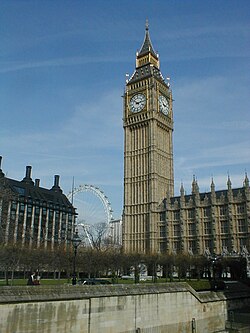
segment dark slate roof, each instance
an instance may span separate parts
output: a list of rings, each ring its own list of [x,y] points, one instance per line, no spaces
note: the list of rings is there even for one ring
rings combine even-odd
[[[150,77],[154,77],[163,82],[164,82],[164,79],[159,69],[154,66],[150,64],[146,64],[146,65],[136,69],[130,79],[128,83],[133,83],[142,79]]]
[[[141,80],[145,78],[153,77],[161,81],[162,82],[164,82],[164,79],[161,73],[159,68],[149,61],[148,63],[136,68],[136,69],[132,75],[128,82],[128,84]],[[144,55],[149,54],[153,55],[156,60],[158,59],[158,56],[154,50],[154,49],[151,42],[148,27],[148,23],[146,23],[146,29],[144,41],[142,46],[140,50],[137,54],[137,59],[144,56]]]
[[[149,33],[148,24],[146,24],[146,28],[144,41],[142,46],[138,54],[138,57],[142,56],[150,52],[154,57],[158,58],[158,56],[154,50],[154,48],[153,48]]]
[[[55,205],[66,206],[64,207],[71,210],[75,209],[67,198],[62,192],[62,190],[58,187],[50,189],[43,188],[39,186],[35,186],[33,180],[25,181],[26,180],[19,181],[9,178],[5,178],[5,183],[14,193],[20,197],[23,197],[27,199],[31,198],[33,200],[31,201],[38,200],[41,202],[52,203]]]

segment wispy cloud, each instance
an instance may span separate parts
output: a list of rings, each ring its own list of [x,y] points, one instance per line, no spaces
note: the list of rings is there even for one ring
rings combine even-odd
[[[169,33],[169,30],[162,30],[160,36],[167,40],[185,39],[187,38],[194,39],[198,37],[213,36],[218,36],[220,39],[223,36],[238,36],[242,37],[247,36],[250,29],[250,25],[245,23],[240,23],[228,25],[224,24],[219,25],[217,24],[216,26],[211,24],[209,25],[199,25],[195,27],[187,26],[184,28],[176,28],[176,27],[172,29],[171,33]]]
[[[8,62],[6,63],[0,62],[0,73],[4,73],[24,70],[37,68],[56,67],[69,66],[73,66],[97,63],[108,63],[121,62],[126,60],[126,58],[112,56],[98,56],[85,56],[58,58],[46,60],[36,61],[32,61],[27,62],[27,61],[23,62],[19,61]]]
[[[217,147],[205,147],[201,149],[199,148],[194,151],[192,155],[181,156],[181,157],[176,159],[176,167],[182,169],[189,170],[187,171],[198,170],[204,168],[215,168],[219,166],[248,165],[250,165],[250,141],[246,141],[235,144],[231,144]]]
[[[66,119],[61,125],[56,128],[46,132],[39,130],[21,133],[10,132],[2,129],[1,143],[5,150],[6,154],[16,153],[21,154],[30,155],[33,159],[32,163],[40,161],[41,165],[45,163],[50,164],[51,169],[53,164],[62,161],[59,169],[63,169],[67,174],[67,168],[78,170],[80,173],[84,169],[92,172],[95,168],[95,163],[99,163],[98,168],[104,159],[111,163],[117,151],[121,150],[123,146],[122,141],[123,139],[121,118],[122,108],[120,102],[118,91],[113,91],[105,94],[92,104],[88,102],[78,106],[70,119]],[[79,161],[84,161],[83,164]],[[105,174],[103,180],[105,181]]]
[[[51,153],[56,151],[56,145],[59,145],[65,149],[70,149],[71,145],[84,149],[104,149],[115,148],[121,145],[122,141],[122,135],[121,131],[122,125],[121,121],[122,105],[118,97],[120,91],[113,91],[104,95],[98,100],[92,102],[83,103],[77,107],[71,118],[66,119],[61,125],[46,132],[38,129],[32,130],[17,134],[2,129],[2,143],[10,149],[16,149],[17,145],[22,150],[26,150],[30,151],[30,146],[40,148],[34,150],[44,154],[48,149]],[[56,154],[57,157],[62,154]]]
[[[246,120],[236,120],[234,121],[226,121],[219,123],[217,123],[213,124],[213,128],[217,129],[221,129],[231,131],[246,131],[250,130],[250,121]]]

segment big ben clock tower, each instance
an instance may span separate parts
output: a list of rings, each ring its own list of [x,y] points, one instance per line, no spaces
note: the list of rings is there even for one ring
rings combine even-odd
[[[125,252],[154,253],[159,251],[158,234],[159,206],[166,196],[172,197],[174,193],[173,156],[172,134],[173,130],[172,95],[168,82],[166,83],[160,71],[159,57],[154,50],[149,35],[148,23],[146,23],[146,28],[144,41],[140,50],[136,55],[136,67],[134,72],[131,77],[127,80],[124,96],[124,113],[123,117],[124,137],[124,199],[123,222],[123,244]]]

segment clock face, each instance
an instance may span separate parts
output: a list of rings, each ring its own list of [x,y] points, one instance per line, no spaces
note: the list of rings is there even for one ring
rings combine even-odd
[[[159,108],[162,113],[166,115],[169,113],[169,103],[166,97],[162,95],[160,95],[159,98]]]
[[[131,112],[140,112],[144,107],[146,103],[146,99],[145,95],[140,93],[141,94],[137,94],[132,97],[129,103],[129,105]]]

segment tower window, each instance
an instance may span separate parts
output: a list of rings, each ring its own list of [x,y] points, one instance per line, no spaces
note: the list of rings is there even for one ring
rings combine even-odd
[[[160,226],[160,237],[166,237],[166,226],[164,225],[165,226]]]
[[[166,219],[166,212],[164,211],[165,212],[160,212],[160,221],[165,221]]]
[[[195,223],[189,223],[188,226],[188,231],[189,235],[195,235],[196,227],[195,228]]]
[[[188,212],[188,217],[189,219],[193,219],[195,216],[194,209],[189,209]]]
[[[239,242],[241,247],[248,245],[247,244],[247,239],[245,238],[239,238]]]
[[[229,230],[228,227],[228,222],[226,221],[221,221],[221,233],[223,234],[227,234]]]
[[[247,232],[247,227],[246,220],[244,219],[238,219],[238,232]]]
[[[196,251],[196,241],[194,240],[192,240],[188,242],[189,246],[189,250],[191,250],[194,254]]]
[[[204,234],[211,234],[211,223],[209,222],[205,222],[204,225]]]
[[[229,249],[230,248],[229,244],[230,244],[228,239],[226,238],[221,240],[222,244],[222,247],[228,248]]]
[[[206,239],[208,240],[205,240],[205,248],[208,248],[212,254],[213,252],[212,245],[212,241],[210,239]]]
[[[180,218],[180,211],[174,211],[174,220],[179,220]]]
[[[173,251],[177,253],[180,252],[181,246],[180,247],[180,242],[178,241],[174,241],[173,244]]]
[[[164,242],[160,242],[160,253],[165,253],[166,251],[166,243]]]
[[[227,213],[227,206],[221,206],[220,209],[220,214],[221,216],[225,216]]]
[[[244,214],[245,212],[245,208],[244,204],[241,204],[237,206],[237,214]]]
[[[205,207],[203,210],[203,216],[205,217],[209,217],[210,215],[210,207]]]
[[[180,236],[180,225],[179,224],[176,224],[173,226],[174,236]]]

